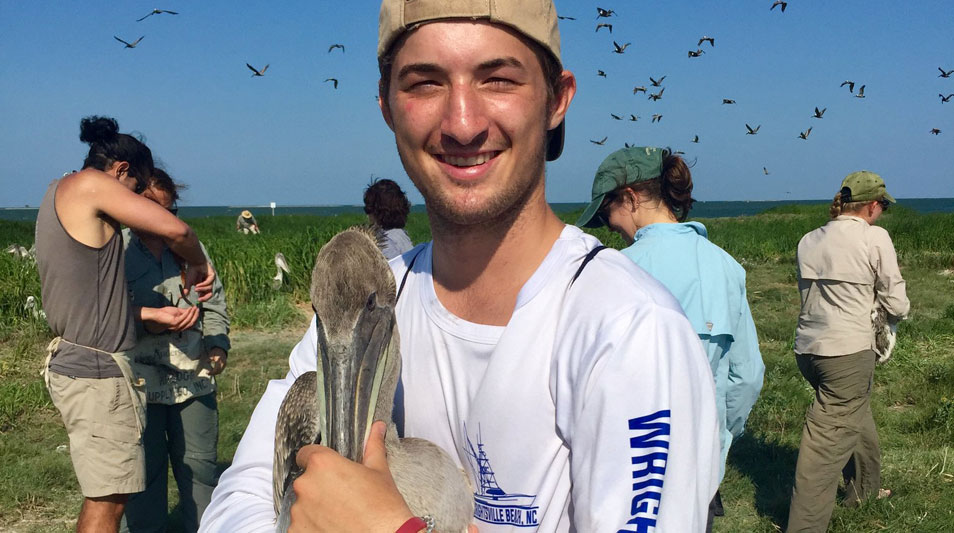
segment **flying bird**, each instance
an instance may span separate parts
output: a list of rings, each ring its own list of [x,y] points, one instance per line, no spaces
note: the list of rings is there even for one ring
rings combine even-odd
[[[329,82],[330,80],[333,84],[334,89],[337,89],[338,87],[338,79],[334,78],[328,78],[323,81],[325,82]]]
[[[662,96],[665,89],[665,87],[662,87],[658,93],[650,93],[648,97],[648,99],[650,99],[654,101],[658,101]]]
[[[330,45],[328,49],[328,53],[337,48],[341,49],[342,53],[346,52],[345,51],[345,46],[339,43],[335,43],[335,44]]]
[[[840,86],[841,87],[845,87],[843,86],[848,85],[850,93],[852,93],[852,95],[854,91],[854,87],[855,83],[853,81],[847,80],[843,82],[842,82]]]
[[[273,278],[272,288],[277,290],[282,286],[284,279],[284,274],[290,274],[289,266],[285,257],[282,252],[276,252],[274,259],[274,263],[277,269],[276,274]]]
[[[598,23],[595,31],[597,32],[602,28],[607,28],[611,34],[613,31],[613,25],[608,23]]]
[[[638,116],[634,114],[630,114],[630,116],[629,120],[635,122],[636,120],[637,122],[639,118]]]
[[[374,234],[367,229],[353,228],[335,235],[318,253],[312,275],[310,294],[317,330],[315,370],[302,373],[290,387],[283,400],[276,419],[273,464],[273,504],[277,517],[276,532],[286,532],[290,521],[290,509],[297,498],[292,484],[304,471],[296,464],[296,455],[303,446],[314,444],[327,446],[351,461],[361,463],[373,420],[384,420],[388,424],[384,441],[388,463],[396,487],[415,516],[429,515],[437,531],[464,532],[473,518],[474,500],[467,476],[441,448],[423,439],[400,439],[392,417],[393,402],[400,375],[401,360],[399,334],[394,312],[396,284],[385,257],[378,248]]]
[[[699,137],[698,135],[694,135],[693,139],[690,141],[694,143],[699,143]]]
[[[775,0],[771,7],[770,6],[770,10],[775,10],[773,9],[777,6],[781,6],[781,12],[784,12],[787,6],[787,2],[786,2],[782,0]]]
[[[806,131],[799,133],[799,138],[805,140],[807,140],[807,138],[811,132],[813,127],[809,127]]]
[[[608,138],[609,137],[604,137],[604,138],[598,141],[594,140],[590,140],[591,143],[598,145],[604,145]]]
[[[855,95],[856,98],[865,98],[864,89],[865,91],[865,85],[862,85],[859,89],[858,93],[856,94]]]
[[[655,87],[660,87],[662,82],[666,77],[665,75],[663,76],[657,80],[651,77],[649,78],[651,82],[651,85]]]
[[[763,166],[763,171],[764,175],[769,175],[770,173],[767,169],[767,168]]]
[[[576,20],[576,18],[574,17],[566,16],[562,16],[558,15],[558,19],[563,20]]]
[[[625,49],[632,43],[627,42],[626,44],[622,45],[619,44],[615,41],[613,41],[614,49],[614,53],[620,54],[624,53]]]
[[[124,44],[125,48],[129,48],[130,49],[135,48],[144,37],[145,36],[142,36],[132,43],[130,43],[114,35],[114,39]]]
[[[940,67],[938,67],[938,69],[941,73],[938,77],[946,78],[950,78],[953,73],[954,75],[954,69],[947,71]]]
[[[713,48],[714,46],[714,38],[707,36],[703,36],[698,40],[697,47],[701,47],[702,43],[708,41]]]
[[[823,118],[823,115],[827,109],[828,108],[824,108],[820,110],[819,109],[818,107],[815,107],[814,110],[813,118],[817,118],[819,119]]]
[[[602,70],[598,70],[597,73],[598,76],[606,78],[607,77],[606,73]]]
[[[608,10],[598,7],[597,6],[598,16],[597,18],[604,17],[609,17],[616,14],[613,10]]]
[[[644,86],[635,86],[633,89],[633,93],[634,95],[640,92],[646,93],[648,89]]]
[[[952,97],[954,97],[954,93],[944,96],[945,95],[939,93],[938,97],[940,97],[942,103],[946,103],[951,100]]]
[[[252,77],[260,77],[264,75],[270,64],[266,64],[266,66],[260,70],[259,70],[252,66],[248,63],[246,63],[246,66],[253,72]]]
[[[143,17],[137,20],[137,22],[142,21],[151,16],[165,13],[173,15],[178,15],[178,12],[171,11],[167,10],[157,9],[153,9],[150,13]]]
[[[688,51],[688,56],[689,58],[693,58],[701,56],[701,55],[705,52],[700,48],[695,51]]]
[[[754,128],[754,129],[747,124],[745,124],[745,125],[747,129],[748,130],[746,134],[749,135],[756,135],[760,129],[760,125]]]
[[[932,128],[930,131],[931,134],[937,135],[941,133],[941,130],[937,128]]]
[[[736,101],[733,99],[722,98],[722,103],[723,105],[728,104],[736,104]]]
[[[651,123],[655,123],[661,121],[661,119],[663,115],[659,114],[653,114],[652,117]]]
[[[611,117],[615,120],[622,120],[622,117],[615,114],[611,113]]]

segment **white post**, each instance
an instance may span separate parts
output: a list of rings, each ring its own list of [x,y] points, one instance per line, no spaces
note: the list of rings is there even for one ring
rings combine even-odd
[[[270,206],[272,214],[273,217],[275,213],[274,213],[276,206],[276,202],[270,202]]]

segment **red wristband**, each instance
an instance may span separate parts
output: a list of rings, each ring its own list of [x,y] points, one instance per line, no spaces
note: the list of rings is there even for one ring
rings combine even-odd
[[[402,525],[397,529],[395,533],[417,533],[427,529],[427,523],[420,517],[415,517],[410,518]]]

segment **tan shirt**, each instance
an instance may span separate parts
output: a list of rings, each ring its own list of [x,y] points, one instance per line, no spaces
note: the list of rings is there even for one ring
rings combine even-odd
[[[864,219],[854,216],[842,215],[804,236],[799,243],[797,250],[798,283],[801,299],[801,307],[796,334],[794,351],[799,354],[811,354],[825,356],[840,356],[874,348],[871,313],[875,305],[881,305],[895,321],[907,317],[910,306],[892,242],[886,229],[868,224]]]

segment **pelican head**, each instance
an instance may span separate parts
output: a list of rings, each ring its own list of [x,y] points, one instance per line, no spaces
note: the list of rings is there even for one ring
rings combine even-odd
[[[276,531],[286,532],[290,518],[290,508],[296,497],[291,485],[301,472],[295,461],[295,455],[302,446],[315,443],[327,446],[355,462],[361,462],[372,421],[385,420],[389,425],[385,439],[389,465],[395,484],[414,514],[431,516],[440,531],[466,531],[473,515],[473,496],[468,477],[445,451],[429,441],[417,438],[399,439],[392,420],[392,409],[401,367],[400,345],[394,310],[396,299],[395,283],[390,267],[379,248],[377,235],[371,229],[353,228],[334,236],[318,253],[311,281],[311,301],[316,315],[317,345],[316,371],[302,373],[290,388],[279,410],[276,425],[273,475],[274,503],[277,516]]]
[[[356,228],[338,234],[325,245],[318,254],[312,276],[311,298],[317,322],[318,390],[321,434],[326,436],[325,444],[351,460],[360,462],[372,422],[377,419],[390,420],[394,394],[400,369],[400,355],[394,316],[395,286],[393,275],[370,230]]]

